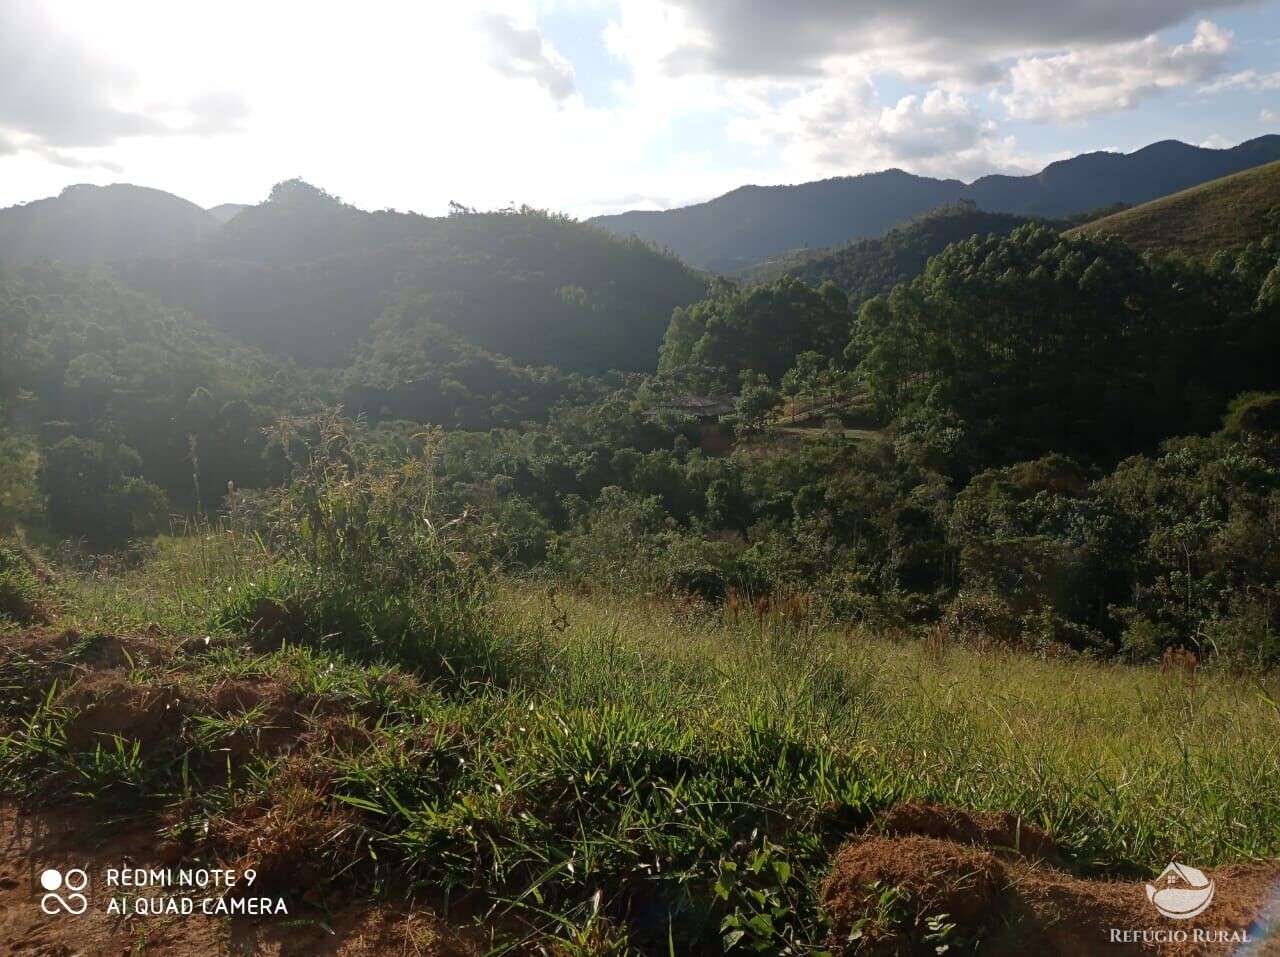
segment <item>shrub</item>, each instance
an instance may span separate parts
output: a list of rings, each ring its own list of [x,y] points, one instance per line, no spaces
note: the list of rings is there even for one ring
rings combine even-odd
[[[468,513],[448,519],[434,513],[430,471],[425,456],[398,464],[385,464],[361,444],[359,433],[334,415],[325,418],[320,437],[271,517],[272,560],[262,572],[240,586],[219,613],[220,623],[264,641],[322,644],[362,660],[386,659],[429,676],[488,680],[498,676],[487,591],[473,542],[465,540],[477,530]]]
[[[0,620],[8,619],[19,624],[30,624],[44,619],[44,587],[31,563],[20,550],[0,541]]]

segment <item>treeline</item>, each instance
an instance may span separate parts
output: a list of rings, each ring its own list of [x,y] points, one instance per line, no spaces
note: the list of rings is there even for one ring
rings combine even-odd
[[[768,283],[787,274],[815,286],[831,281],[844,291],[857,306],[901,283],[908,282],[923,272],[928,260],[951,244],[978,235],[1004,236],[1033,221],[1030,217],[980,210],[973,201],[962,200],[943,205],[904,225],[893,228],[881,237],[859,239],[833,249],[799,252],[746,269],[740,276],[747,284]]]
[[[951,246],[932,260],[923,275],[862,307],[845,357],[863,375],[872,396],[888,414],[926,433],[944,427],[964,434],[966,448],[951,457],[960,473],[1056,450],[1092,461],[1110,461],[1176,434],[1211,431],[1232,396],[1247,389],[1280,386],[1273,356],[1280,345],[1278,247],[1271,241],[1217,256],[1208,267],[1181,260],[1140,256],[1118,240],[1066,239],[1048,228],[1027,226],[1005,239],[976,237]]]

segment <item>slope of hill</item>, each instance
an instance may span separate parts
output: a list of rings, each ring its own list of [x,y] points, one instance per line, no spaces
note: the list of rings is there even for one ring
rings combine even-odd
[[[703,204],[660,212],[636,211],[595,218],[592,222],[619,234],[632,235],[668,248],[698,266],[732,272],[793,248],[830,246],[856,239],[876,236],[938,205],[969,198],[984,210],[1054,218],[1119,202],[1141,203],[1212,180],[1280,159],[1280,136],[1268,135],[1226,150],[1206,149],[1172,141],[1154,144],[1131,154],[1094,153],[1055,163],[1033,176],[986,176],[971,184],[913,176],[897,170],[790,186],[744,187]]]
[[[236,216],[241,212],[250,207],[246,204],[234,203],[225,203],[209,208],[207,211],[220,223],[225,223]]]
[[[896,227],[880,238],[856,240],[834,249],[798,252],[751,267],[740,275],[748,283],[768,282],[783,275],[794,276],[816,286],[830,279],[848,294],[854,306],[920,274],[929,259],[952,243],[976,235],[1007,235],[1019,226],[1031,221],[1028,217],[980,211],[971,201],[942,206],[903,226]]]
[[[791,186],[744,186],[706,203],[661,212],[637,211],[594,218],[589,222],[621,235],[633,235],[671,250],[690,263],[723,272],[736,271],[782,251],[804,247],[819,248],[833,246],[853,238],[878,235],[907,219],[959,198],[964,186],[959,180],[939,180],[916,176],[896,169],[866,175],[837,178]]]
[[[94,546],[116,545],[135,535],[152,533],[168,524],[165,501],[192,505],[198,492],[204,507],[216,507],[230,480],[243,487],[267,480],[264,430],[287,405],[303,406],[312,387],[285,365],[237,342],[208,325],[98,275],[87,275],[47,264],[0,265],[0,438],[8,428],[27,434],[41,453],[41,495],[52,529],[59,534],[86,535]],[[198,486],[193,484],[193,456],[202,459]]]
[[[386,211],[369,212],[348,204],[324,190],[298,179],[277,183],[265,202],[244,208],[209,237],[205,252],[208,257],[226,261],[269,263],[294,263],[312,261],[328,256],[361,253],[430,235],[441,221],[418,214]]]
[[[402,300],[430,299],[425,321],[437,323],[478,348],[521,364],[556,365],[570,372],[653,369],[659,345],[673,309],[702,297],[707,277],[644,244],[563,218],[531,210],[434,218],[388,211],[365,212],[296,180],[277,186],[268,201],[245,210],[181,256],[139,259],[116,266],[116,274],[129,285],[209,320],[246,343],[316,366],[346,367],[382,312]]]
[[[113,260],[152,255],[165,255],[192,245],[218,225],[217,218],[193,203],[160,190],[123,184],[106,186],[80,185],[67,187],[58,196],[0,210],[0,261],[18,262],[48,260],[79,266],[92,266]]]
[[[1273,163],[1204,184],[1095,221],[1071,231],[1067,235],[1117,235],[1139,250],[1182,254],[1192,258],[1204,259],[1223,249],[1237,249],[1263,238],[1275,230],[1275,217],[1271,212],[1280,207],[1280,162]]]

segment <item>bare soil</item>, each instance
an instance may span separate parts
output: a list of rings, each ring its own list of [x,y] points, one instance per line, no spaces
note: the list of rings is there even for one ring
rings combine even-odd
[[[1187,921],[1164,918],[1147,899],[1144,882],[1084,880],[1051,866],[1058,853],[1047,833],[1010,815],[973,813],[957,808],[913,802],[890,808],[869,831],[855,837],[837,852],[823,891],[824,904],[835,921],[831,950],[842,955],[934,955],[944,942],[1002,957],[1027,954],[1068,957],[1095,955],[1280,955],[1280,862],[1228,866],[1207,874],[1216,884],[1212,903],[1202,915]],[[1236,933],[1235,939],[1216,940],[1218,932]]]
[[[126,892],[105,887],[107,868],[158,867],[156,833],[136,826],[118,829],[104,827],[87,811],[45,811],[30,813],[6,803],[0,806],[0,954],[30,957],[128,957],[151,954],[178,957],[287,957],[370,957],[386,955],[415,955],[419,957],[473,957],[484,951],[428,908],[378,904],[364,900],[348,903],[334,900],[327,909],[288,899],[289,915],[253,918],[204,915],[125,917],[107,913],[108,898]],[[77,867],[89,872],[88,908],[80,915],[42,913],[40,875],[49,866],[65,871]]]

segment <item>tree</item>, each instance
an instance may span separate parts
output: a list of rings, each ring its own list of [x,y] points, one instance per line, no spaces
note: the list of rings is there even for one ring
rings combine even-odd
[[[763,373],[777,383],[801,353],[812,351],[824,356],[835,356],[847,341],[851,316],[847,296],[831,282],[816,289],[799,280],[787,277],[742,291],[719,284],[711,297],[674,312],[660,354],[659,371],[667,371],[691,364],[726,368],[731,378],[738,378],[743,371]]]
[[[745,425],[749,428],[756,430],[760,429],[769,415],[778,405],[780,398],[777,390],[766,384],[755,384],[745,387],[736,400],[736,411]]]

